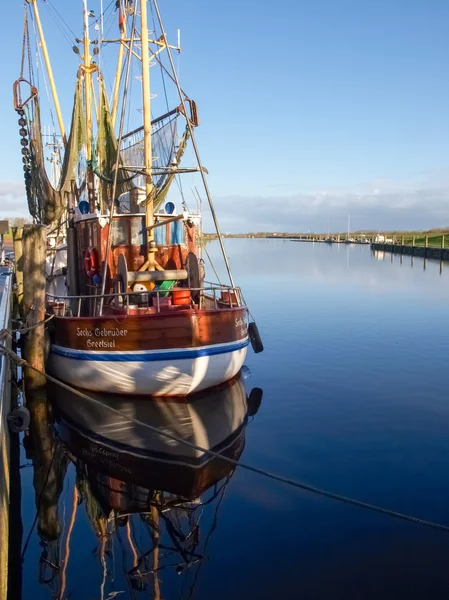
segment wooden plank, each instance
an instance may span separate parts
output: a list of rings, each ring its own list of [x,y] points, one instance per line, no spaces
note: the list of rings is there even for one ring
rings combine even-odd
[[[117,351],[150,350],[177,348],[191,348],[243,340],[247,335],[247,307],[237,307],[215,311],[197,310],[188,310],[171,314],[164,314],[120,317],[116,318],[110,316],[94,317],[57,317],[53,320],[54,328],[52,339],[54,344],[73,349],[88,350]]]

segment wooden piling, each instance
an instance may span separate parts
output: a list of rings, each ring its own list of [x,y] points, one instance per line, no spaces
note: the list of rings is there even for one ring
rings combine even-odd
[[[445,247],[445,234],[442,234],[441,243],[441,248],[444,249]]]
[[[23,316],[23,258],[22,237],[23,229],[18,227],[13,227],[12,229],[15,266],[16,299],[20,316]]]
[[[415,244],[415,236],[413,236],[412,241],[412,245],[414,248]]]
[[[22,236],[23,256],[23,309],[28,327],[32,327],[25,336],[24,357],[32,366],[45,372],[45,325],[34,326],[45,320],[46,263],[46,245],[47,227],[42,225],[29,225],[24,227]],[[37,389],[45,385],[45,377],[26,367],[25,372],[25,381],[28,389]]]
[[[428,235],[426,235],[425,238],[425,246],[427,249],[428,245]]]

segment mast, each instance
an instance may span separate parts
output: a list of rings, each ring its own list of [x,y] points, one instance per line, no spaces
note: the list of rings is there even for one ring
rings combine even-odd
[[[66,147],[67,142],[64,125],[57,92],[50,60],[41,22],[36,0],[27,0],[28,3],[32,5],[37,26],[41,45],[44,59],[49,79],[50,86],[52,94],[59,126],[64,145]]]
[[[143,125],[144,137],[144,152],[145,190],[146,202],[145,204],[148,252],[147,263],[148,270],[155,270],[155,261],[154,254],[156,250],[154,246],[154,235],[152,227],[154,224],[153,205],[154,199],[154,192],[152,174],[152,151],[151,128],[150,89],[149,52],[148,19],[147,21],[147,0],[141,0],[141,50],[142,72]]]
[[[87,159],[92,160],[92,147],[91,143],[92,127],[92,78],[91,67],[90,44],[88,23],[87,0],[83,0],[84,16],[84,39],[83,37],[84,54],[83,58],[84,62],[84,88],[85,94],[86,116],[87,138]]]

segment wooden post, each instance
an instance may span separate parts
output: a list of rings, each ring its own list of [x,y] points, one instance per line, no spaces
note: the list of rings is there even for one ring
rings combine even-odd
[[[413,248],[415,245],[415,236],[413,236],[412,243]]]
[[[24,227],[22,239],[23,243],[23,308],[27,326],[32,327],[45,319],[46,263],[46,245],[47,227],[42,225],[29,225]],[[45,326],[41,325],[32,329],[25,334],[24,358],[34,367],[45,372]],[[44,386],[46,381],[45,377],[30,369],[25,368],[25,381],[28,389],[37,389]]]
[[[23,316],[23,261],[22,238],[22,228],[16,227],[12,227],[13,242],[13,246],[15,262],[15,272],[16,294],[17,303],[20,316]]]
[[[441,248],[444,249],[445,247],[445,234],[442,234],[441,243]]]
[[[428,235],[426,235],[425,238],[425,246],[427,249],[428,245]]]
[[[404,235],[402,235],[401,240],[401,245],[404,246]]]

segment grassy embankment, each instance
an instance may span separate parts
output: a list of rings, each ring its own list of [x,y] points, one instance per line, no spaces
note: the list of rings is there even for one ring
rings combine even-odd
[[[401,244],[403,239],[404,245],[412,245],[414,240],[415,246],[426,246],[426,237],[428,246],[441,248],[442,244],[442,236],[445,235],[444,246],[449,249],[449,228],[443,229],[433,229],[426,231],[387,231],[383,232],[371,231],[364,231],[363,234],[368,240],[374,240],[377,235],[382,235],[387,239],[392,240],[397,244]],[[224,234],[224,237],[235,238],[247,238],[251,237],[258,238],[265,238],[275,236],[281,238],[291,238],[306,237],[310,238],[319,237],[321,238],[326,237],[321,233],[311,233],[303,234],[298,232],[294,233],[255,232],[253,233],[231,234]],[[335,239],[339,235],[341,240],[345,241],[346,233],[331,233],[330,236]],[[216,234],[205,233],[203,235],[206,240],[216,238]],[[360,231],[350,233],[354,238],[359,239],[362,234]]]

